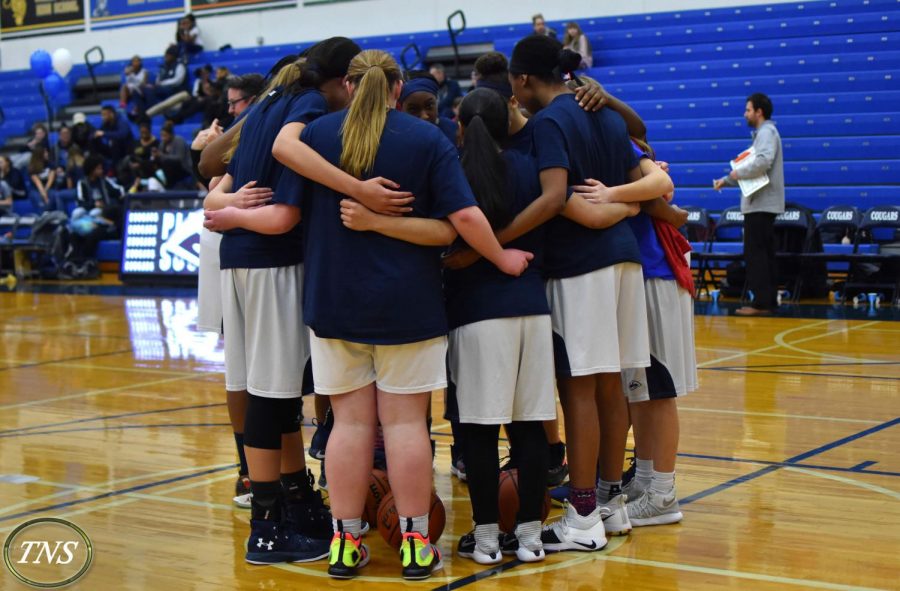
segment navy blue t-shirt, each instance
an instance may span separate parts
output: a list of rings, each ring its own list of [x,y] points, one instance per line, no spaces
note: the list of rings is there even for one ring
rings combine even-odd
[[[593,178],[608,186],[617,186],[629,182],[628,172],[640,164],[633,151],[624,121],[618,113],[607,108],[591,113],[586,112],[578,105],[574,94],[561,94],[533,117],[534,130],[533,141],[539,170],[554,168],[568,169],[568,186],[583,184],[586,179]],[[624,220],[608,228],[600,230],[590,229],[558,215],[548,223],[545,259],[545,277],[562,278],[581,275],[622,262],[641,263],[640,252],[632,230]]]
[[[439,117],[437,124],[450,142],[455,146],[457,145],[457,137],[458,125],[450,119]]]
[[[666,258],[665,253],[659,241],[652,218],[643,212],[639,212],[636,216],[628,218],[628,220],[639,246],[644,279],[656,278],[670,280],[676,279]],[[637,158],[650,158],[650,156],[634,148]]]
[[[233,180],[232,190],[236,191],[250,181],[257,180],[257,187],[267,187],[275,191],[271,202],[300,207],[300,192],[288,190],[278,185],[285,168],[272,155],[272,146],[283,125],[296,122],[308,124],[328,111],[326,102],[322,94],[315,90],[308,90],[295,94],[277,93],[264,98],[247,116],[241,132],[240,143],[227,169]],[[264,235],[244,229],[235,229],[223,233],[220,249],[220,265],[221,269],[234,268],[270,268],[294,265],[303,262],[302,227],[298,223],[292,230],[280,235]]]
[[[440,248],[419,246],[372,232],[360,232],[344,228],[340,218],[340,201],[344,196],[307,179],[303,184],[303,205],[306,249],[303,313],[305,321],[318,337],[373,344],[397,344],[417,342],[446,334],[448,330],[442,290]],[[370,177],[384,176],[398,183],[401,190],[412,192],[416,198],[412,204],[413,216],[440,219],[476,203],[459,162],[457,150],[437,126],[395,110],[389,110],[384,131]],[[320,118],[304,129],[301,139],[334,165],[339,165],[342,148],[341,127],[347,112],[341,111]]]
[[[521,130],[509,136],[504,144],[504,149],[517,151],[524,154],[533,155],[534,151],[533,135],[534,127],[532,120],[528,120]]]
[[[542,225],[508,244],[506,248],[515,248],[534,253],[534,258],[520,278],[505,274],[488,261],[481,259],[470,267],[460,270],[446,270],[444,274],[448,321],[451,329],[483,320],[546,314],[550,313],[542,277],[542,267],[546,226]],[[532,157],[514,150],[505,150],[502,155],[507,167],[507,193],[513,215],[518,215],[542,194],[536,163]]]

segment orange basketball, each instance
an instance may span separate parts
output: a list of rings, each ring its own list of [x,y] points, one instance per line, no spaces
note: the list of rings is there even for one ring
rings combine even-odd
[[[383,538],[392,548],[399,549],[402,539],[401,527],[392,492],[388,492],[382,500],[377,513],[377,528]],[[442,534],[445,526],[446,516],[444,504],[433,490],[429,514],[429,536],[432,543],[436,543]]]
[[[375,469],[371,472],[368,488],[362,519],[373,526],[376,521],[380,504],[386,495],[390,493],[391,489],[387,473],[381,470]]]
[[[498,501],[500,530],[507,533],[513,533],[516,525],[516,519],[519,508],[518,483],[518,476],[516,468],[506,471],[500,471]],[[550,513],[551,505],[551,498],[547,490],[541,514],[541,521],[545,521]]]

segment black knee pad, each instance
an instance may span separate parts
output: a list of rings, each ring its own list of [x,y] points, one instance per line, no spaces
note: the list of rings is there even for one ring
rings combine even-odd
[[[250,394],[247,411],[244,434],[244,441],[247,446],[260,449],[281,450],[281,440],[282,434],[296,433],[300,428],[300,420],[301,402],[300,398],[284,399],[268,398]]]

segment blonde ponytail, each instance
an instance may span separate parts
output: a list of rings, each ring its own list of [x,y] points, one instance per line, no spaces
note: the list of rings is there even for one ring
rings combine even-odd
[[[375,160],[386,121],[392,86],[401,78],[400,69],[392,57],[383,51],[368,50],[360,53],[351,61],[348,71],[348,78],[356,87],[348,112],[342,126],[342,142],[341,169],[358,178],[371,171]]]

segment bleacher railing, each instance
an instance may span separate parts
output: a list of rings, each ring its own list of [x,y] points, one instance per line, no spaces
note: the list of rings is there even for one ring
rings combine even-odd
[[[450,38],[454,53],[454,77],[460,77],[460,59],[457,38],[460,35],[466,30],[466,20],[464,12],[461,10],[457,10],[449,15],[446,22]],[[461,21],[461,26],[457,29],[453,29],[453,19],[458,16]]]
[[[101,46],[94,46],[86,51],[84,55],[84,61],[92,81],[92,97],[94,101],[98,100],[98,94],[97,81],[95,71],[95,67],[102,65],[105,61],[105,56]],[[99,54],[99,60],[95,61],[91,59],[94,54]]]

